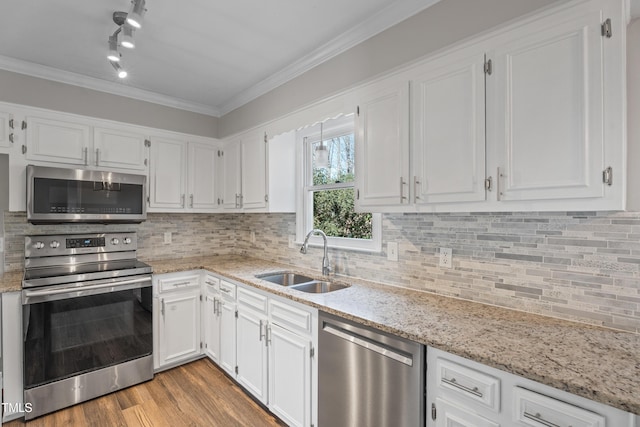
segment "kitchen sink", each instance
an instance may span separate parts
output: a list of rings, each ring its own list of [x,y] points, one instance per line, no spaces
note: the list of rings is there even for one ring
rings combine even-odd
[[[269,273],[254,276],[259,279],[283,286],[287,286],[300,291],[310,293],[326,293],[346,288],[350,286],[348,284],[319,280],[300,274],[292,272],[282,272],[278,273]]]
[[[292,288],[297,290],[309,293],[324,293],[336,291],[342,289],[349,287],[349,285],[342,283],[331,282],[325,281],[313,281],[311,282],[292,286]]]
[[[295,285],[312,282],[314,279],[307,276],[301,275],[296,273],[288,272],[284,272],[282,273],[272,273],[260,275],[256,275],[255,277],[273,283],[284,286],[288,286]]]

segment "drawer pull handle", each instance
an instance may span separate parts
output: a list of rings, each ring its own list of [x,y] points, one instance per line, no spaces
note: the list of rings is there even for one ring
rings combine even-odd
[[[529,413],[525,411],[523,415],[524,415],[524,417],[535,421],[547,427],[560,427],[559,425],[545,420],[541,415],[540,413],[532,414]]]
[[[220,288],[221,290],[222,291],[228,294],[232,293],[231,292],[231,290],[229,289],[224,288]]]
[[[459,389],[466,392],[474,395],[481,398],[483,397],[483,393],[479,391],[478,387],[474,387],[472,388],[459,384],[455,378],[450,379],[446,378],[443,378],[442,381],[447,384],[451,386]]]
[[[190,282],[186,281],[188,282],[184,282],[174,283],[173,286],[176,287],[183,286],[187,286],[191,284],[193,282]]]
[[[211,286],[215,286],[215,283],[211,281],[205,281],[206,284]]]

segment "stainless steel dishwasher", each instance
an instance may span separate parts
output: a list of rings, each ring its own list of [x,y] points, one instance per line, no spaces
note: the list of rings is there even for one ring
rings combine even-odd
[[[321,312],[319,318],[318,368],[319,372],[318,421],[319,427],[378,427],[425,426],[424,404],[425,400],[424,359],[425,350],[423,345],[410,341]]]

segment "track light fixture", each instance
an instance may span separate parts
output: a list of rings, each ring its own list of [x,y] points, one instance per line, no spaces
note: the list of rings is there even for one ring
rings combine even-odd
[[[131,26],[136,29],[140,29],[141,27],[143,17],[146,11],[145,6],[145,0],[132,0],[132,4],[129,12],[127,16],[127,23]]]
[[[112,60],[111,64],[116,71],[119,78],[123,79],[127,77],[127,73],[126,70],[124,70],[118,62],[113,62]]]
[[[120,64],[121,56],[117,46],[121,46],[130,49],[135,48],[134,35],[135,29],[141,28],[142,19],[146,11],[145,4],[145,0],[132,0],[132,5],[129,13],[118,11],[114,12],[112,17],[113,21],[118,27],[108,39],[108,43],[109,49],[107,57],[113,67],[117,72],[119,78],[125,78],[127,73]],[[119,38],[120,35],[120,43],[118,44]]]

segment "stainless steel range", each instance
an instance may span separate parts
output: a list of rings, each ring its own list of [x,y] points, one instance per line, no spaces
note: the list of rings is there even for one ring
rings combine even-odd
[[[29,236],[25,238],[25,274],[22,293],[24,353],[24,403],[31,403],[33,411],[24,415],[26,420],[139,383],[153,378],[152,297],[152,267],[137,260],[137,237],[134,232],[97,234]]]

